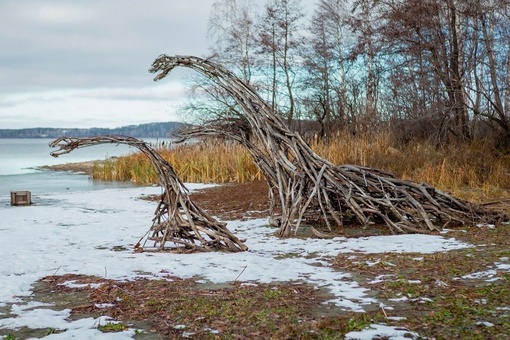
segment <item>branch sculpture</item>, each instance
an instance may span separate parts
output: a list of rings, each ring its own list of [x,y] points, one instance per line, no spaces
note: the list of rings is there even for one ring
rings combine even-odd
[[[67,154],[76,149],[101,144],[113,143],[118,144],[126,144],[137,148],[150,159],[158,175],[159,183],[164,191],[155,213],[152,225],[149,230],[138,242],[136,248],[140,249],[140,243],[144,241],[143,248],[148,240],[154,241],[154,247],[164,251],[166,242],[174,243],[172,249],[180,251],[202,251],[221,250],[234,252],[247,250],[246,246],[226,228],[226,224],[217,221],[189,198],[187,189],[178,177],[171,165],[146,143],[133,137],[115,136],[99,136],[97,137],[81,138],[65,137],[59,138],[50,143],[50,147],[59,147],[60,150],[51,152],[52,157],[57,157],[63,154]]]
[[[331,231],[331,224],[339,226],[349,223],[357,223],[363,226],[383,223],[394,233],[426,233],[453,224],[461,224],[477,222],[493,222],[506,219],[504,215],[453,197],[429,185],[399,179],[381,170],[351,165],[336,166],[314,153],[298,133],[291,131],[281,119],[259,95],[246,83],[220,65],[207,60],[191,56],[172,56],[160,55],[153,64],[149,72],[156,73],[155,82],[164,79],[175,67],[188,67],[204,75],[230,94],[245,113],[240,119],[214,121],[187,131],[185,136],[222,135],[232,138],[245,146],[265,177],[270,189],[269,195],[273,220],[278,220],[278,236],[287,237],[296,232],[303,220],[323,220]]]

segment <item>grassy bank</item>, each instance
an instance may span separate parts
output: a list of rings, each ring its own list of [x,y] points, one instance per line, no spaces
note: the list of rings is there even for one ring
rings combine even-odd
[[[425,182],[462,198],[473,200],[484,200],[509,196],[506,191],[510,188],[510,156],[498,154],[488,145],[481,143],[454,145],[440,148],[424,143],[412,143],[402,147],[396,147],[389,136],[382,135],[375,138],[348,136],[339,137],[327,143],[318,140],[310,142],[312,147],[319,155],[336,164],[353,164],[383,169],[392,173],[399,177],[420,182]],[[175,169],[178,175],[184,182],[223,183],[235,182],[243,183],[262,178],[261,173],[253,163],[250,155],[241,145],[216,141],[207,141],[190,145],[184,145],[172,148],[162,147],[158,151]],[[138,153],[99,163],[94,166],[92,177],[96,179],[126,181],[148,184],[157,183],[157,176],[147,157]]]

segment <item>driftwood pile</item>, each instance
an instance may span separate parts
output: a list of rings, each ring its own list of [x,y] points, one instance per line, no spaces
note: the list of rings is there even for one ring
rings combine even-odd
[[[292,131],[270,107],[249,85],[221,66],[211,61],[191,56],[172,56],[160,55],[153,64],[149,72],[156,73],[155,81],[163,79],[176,67],[187,67],[205,75],[233,97],[245,115],[236,119],[216,120],[183,132],[186,137],[210,135],[225,136],[237,141],[246,147],[263,174],[270,188],[269,194],[273,219],[277,221],[279,227],[278,236],[287,237],[296,232],[304,220],[322,220],[331,231],[332,225],[341,226],[354,223],[364,226],[383,223],[394,233],[426,233],[453,224],[496,222],[506,217],[501,214],[453,197],[429,185],[399,179],[390,174],[380,170],[352,165],[335,165],[316,155],[297,132]]]
[[[246,245],[228,230],[225,223],[216,220],[189,198],[187,189],[178,177],[171,165],[146,143],[133,137],[115,136],[99,136],[95,137],[80,138],[66,137],[59,138],[50,143],[50,147],[60,147],[58,151],[51,152],[52,157],[57,157],[63,154],[67,154],[76,149],[101,144],[111,143],[116,144],[126,144],[137,148],[150,159],[158,175],[159,183],[164,191],[155,212],[152,225],[149,230],[136,245],[136,250],[150,249],[145,247],[147,241],[154,241],[153,249],[162,250],[174,250],[182,252],[195,251],[207,251],[218,250],[234,252],[247,250]],[[167,243],[172,245],[166,247]]]

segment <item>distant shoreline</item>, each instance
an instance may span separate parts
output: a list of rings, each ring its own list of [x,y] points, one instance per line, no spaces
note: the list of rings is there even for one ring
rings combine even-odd
[[[136,125],[130,125],[113,128],[58,128],[40,127],[32,128],[10,129],[0,129],[0,138],[4,139],[21,138],[58,138],[63,136],[84,137],[107,135],[119,135],[130,136],[138,138],[152,138],[171,139],[174,131],[189,124],[178,122],[156,122]]]

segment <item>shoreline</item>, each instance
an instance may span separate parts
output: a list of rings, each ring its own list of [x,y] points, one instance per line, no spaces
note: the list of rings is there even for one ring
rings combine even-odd
[[[101,160],[91,160],[93,161],[76,162],[66,163],[54,165],[45,165],[36,168],[44,170],[61,171],[68,171],[78,173],[83,173],[91,176],[93,168],[96,163],[101,163]]]

